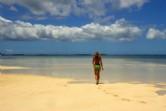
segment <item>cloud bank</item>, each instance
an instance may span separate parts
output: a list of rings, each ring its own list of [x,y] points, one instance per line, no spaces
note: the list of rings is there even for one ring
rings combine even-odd
[[[166,29],[161,30],[154,28],[150,28],[147,33],[146,37],[148,38],[146,39],[156,39],[157,38],[166,39]]]
[[[72,15],[70,14],[77,15],[87,15],[90,17],[103,16],[111,9],[118,9],[118,10],[131,8],[132,7],[140,8],[141,7],[150,0],[41,0],[43,1],[39,0],[0,0],[1,5],[2,4],[9,5],[16,5],[16,4],[26,8],[32,13],[35,15],[44,15],[48,14],[52,16],[58,16],[62,17]],[[17,10],[16,8],[15,10]]]
[[[99,39],[118,40],[132,40],[138,37],[142,34],[142,30],[137,26],[133,25],[129,23],[124,19],[120,19],[109,25],[103,25],[96,23],[92,23],[88,24],[78,27],[60,26],[52,25],[32,24],[27,22],[21,21],[13,21],[0,17],[0,39],[3,40],[30,40],[47,39],[64,40],[75,41],[86,40]]]

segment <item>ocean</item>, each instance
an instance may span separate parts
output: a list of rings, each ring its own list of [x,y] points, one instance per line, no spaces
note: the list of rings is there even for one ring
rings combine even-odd
[[[0,70],[1,75],[2,74],[29,74],[46,76],[55,77],[66,78],[70,78],[74,80],[76,82],[81,83],[94,82],[94,74],[92,64],[92,57],[90,56],[1,56],[0,59],[0,65],[3,66],[14,66],[25,67],[25,69],[20,69]],[[138,57],[140,56],[134,57],[130,56],[128,57],[124,56],[126,57],[120,56],[122,57],[103,56],[103,59],[104,71],[101,71],[101,81],[104,83],[119,82],[123,82],[144,83],[155,83],[166,82],[166,58],[154,57]]]

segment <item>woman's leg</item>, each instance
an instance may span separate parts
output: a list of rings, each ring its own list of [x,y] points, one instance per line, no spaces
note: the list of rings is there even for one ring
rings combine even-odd
[[[100,74],[100,70],[96,70],[95,78],[96,80],[96,84],[99,84]]]
[[[101,68],[97,69],[94,68],[95,77],[96,83],[97,84],[99,84],[100,74],[100,69]]]
[[[95,79],[97,82],[97,71],[95,69]]]

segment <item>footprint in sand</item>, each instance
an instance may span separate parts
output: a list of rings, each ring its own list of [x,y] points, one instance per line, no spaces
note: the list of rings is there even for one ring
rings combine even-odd
[[[106,94],[110,94],[107,90],[103,89],[99,86],[98,85],[98,89],[105,93]]]
[[[103,89],[100,87],[97,88],[102,91],[106,94],[112,94],[113,96],[116,97],[120,97],[116,94],[113,94],[112,93],[107,91],[108,90]]]
[[[119,97],[119,95],[115,94],[111,94],[113,93],[106,91],[108,90],[104,90],[102,91],[106,94],[109,94],[110,96],[110,94],[114,96],[115,97]]]
[[[108,91],[104,89],[103,92],[106,94],[111,94],[111,92],[108,92]]]
[[[99,86],[96,88],[101,89],[101,87]]]
[[[110,96],[110,94],[115,97],[119,97],[120,96],[116,94],[112,94],[112,93],[107,91],[107,90],[101,88],[103,87],[98,86],[97,88],[106,94],[109,94]],[[122,101],[130,102],[133,101],[127,98],[120,98]],[[137,101],[142,104],[147,104],[147,102],[145,101]]]
[[[139,103],[146,104],[148,102],[143,101],[139,101]]]
[[[113,94],[110,92],[104,89],[101,88],[103,87],[98,86],[98,89],[105,93],[106,94],[110,95],[110,94],[114,96],[115,97],[119,97],[119,95],[115,94]]]
[[[105,92],[107,92],[107,90],[102,90]]]
[[[123,98],[120,100],[130,102],[131,100],[127,98]]]
[[[62,85],[65,87],[67,87],[67,84]]]
[[[118,95],[117,94],[113,94],[114,97],[118,97]]]

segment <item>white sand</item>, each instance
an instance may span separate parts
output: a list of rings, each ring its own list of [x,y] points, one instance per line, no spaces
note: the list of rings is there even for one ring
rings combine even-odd
[[[70,84],[69,82],[74,80],[66,79],[55,78],[40,76],[36,76],[24,74],[25,75],[21,75],[13,74],[15,75],[2,74],[0,77],[0,111],[166,111],[166,95],[159,95],[155,92],[161,90],[161,89],[149,84],[134,84],[124,83],[102,84],[98,85],[86,83],[78,84],[80,83]],[[166,85],[164,82],[163,85]]]

